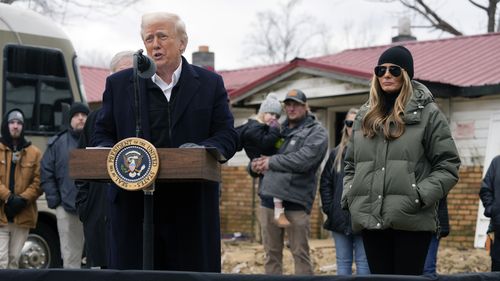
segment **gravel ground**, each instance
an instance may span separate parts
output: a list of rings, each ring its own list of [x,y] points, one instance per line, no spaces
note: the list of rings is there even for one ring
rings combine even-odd
[[[258,274],[264,273],[263,263],[264,257],[264,252],[262,246],[258,243],[253,243],[246,241],[238,241],[224,240],[222,244],[222,272],[227,273]],[[487,252],[483,249],[458,249],[454,248],[440,247],[438,254],[438,274],[448,274],[478,272],[486,272],[490,271],[490,258]],[[332,239],[323,239],[321,240],[311,240],[310,243],[312,261],[316,275],[332,275],[336,274],[335,256],[335,250]],[[289,250],[284,250],[284,274],[293,274],[293,260]]]

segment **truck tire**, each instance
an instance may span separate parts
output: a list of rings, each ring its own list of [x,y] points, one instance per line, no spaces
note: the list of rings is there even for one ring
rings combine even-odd
[[[39,221],[36,228],[31,230],[27,240],[24,244],[19,262],[19,268],[37,269],[52,268],[58,268],[62,266],[59,238],[57,231],[57,229],[54,229],[48,224],[43,221]]]

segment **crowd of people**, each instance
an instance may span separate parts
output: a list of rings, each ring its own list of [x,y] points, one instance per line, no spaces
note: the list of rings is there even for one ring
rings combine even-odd
[[[375,64],[368,100],[359,109],[353,108],[346,113],[339,143],[326,158],[329,143],[327,131],[310,110],[306,94],[301,89],[290,89],[282,102],[272,93],[262,102],[257,115],[236,129],[222,78],[214,72],[189,64],[183,56],[188,40],[185,25],[176,14],[159,12],[142,15],[141,36],[148,55],[156,65],[156,73],[150,78],[135,78],[132,63],[133,52],[120,52],[112,61],[103,96],[102,108],[91,113],[85,104],[74,102],[69,111],[69,128],[50,138],[44,154],[24,137],[23,123],[24,113],[19,109],[9,110],[2,120],[0,144],[0,228],[0,268],[17,268],[22,246],[37,220],[36,199],[45,191],[48,207],[55,209],[64,268],[80,268],[84,246],[90,268],[142,269],[143,193],[120,189],[115,184],[78,182],[70,178],[68,171],[69,152],[73,149],[94,146],[110,147],[127,137],[140,137],[148,140],[157,148],[199,147],[216,148],[227,160],[243,148],[249,158],[248,173],[259,180],[260,209],[258,214],[265,253],[265,274],[283,274],[283,253],[286,237],[294,259],[295,274],[313,275],[308,241],[312,206],[319,186],[322,209],[327,218],[323,227],[331,231],[336,250],[337,271],[339,275],[352,275],[354,262],[357,274],[390,274],[411,275],[436,274],[436,256],[440,238],[449,233],[446,196],[457,182],[460,159],[445,116],[439,109],[429,89],[414,79],[413,56],[404,46],[394,46],[384,51]],[[220,186],[214,182],[159,183],[154,195],[154,270],[221,272],[219,208]],[[496,190],[500,188],[499,157],[493,160],[480,191],[486,215],[492,218],[490,232],[493,236],[499,225],[500,210]],[[492,248],[492,271],[500,268],[500,247],[494,240]],[[140,130],[136,131],[134,88],[139,89]],[[327,157],[326,164],[320,173],[320,166]]]

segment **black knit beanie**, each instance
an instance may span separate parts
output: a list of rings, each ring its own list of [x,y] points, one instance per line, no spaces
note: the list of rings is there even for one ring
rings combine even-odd
[[[400,45],[389,48],[383,52],[380,57],[378,61],[378,65],[386,63],[390,63],[395,64],[405,69],[411,79],[413,79],[414,71],[412,54],[408,49]]]
[[[89,113],[89,108],[84,104],[79,102],[75,102],[71,105],[70,112],[70,121],[76,113],[85,113],[87,116]]]

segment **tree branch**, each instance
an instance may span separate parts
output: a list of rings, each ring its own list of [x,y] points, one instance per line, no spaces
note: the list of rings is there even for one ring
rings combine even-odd
[[[415,2],[419,4],[420,6],[410,4],[409,2],[404,0],[399,0],[404,6],[409,8],[415,11],[425,17],[428,21],[432,23],[433,28],[441,30],[457,36],[463,35],[463,34],[442,18],[433,10],[422,0],[416,0]]]
[[[479,4],[472,0],[469,0],[470,3],[477,7],[486,11],[488,10],[488,8]]]

